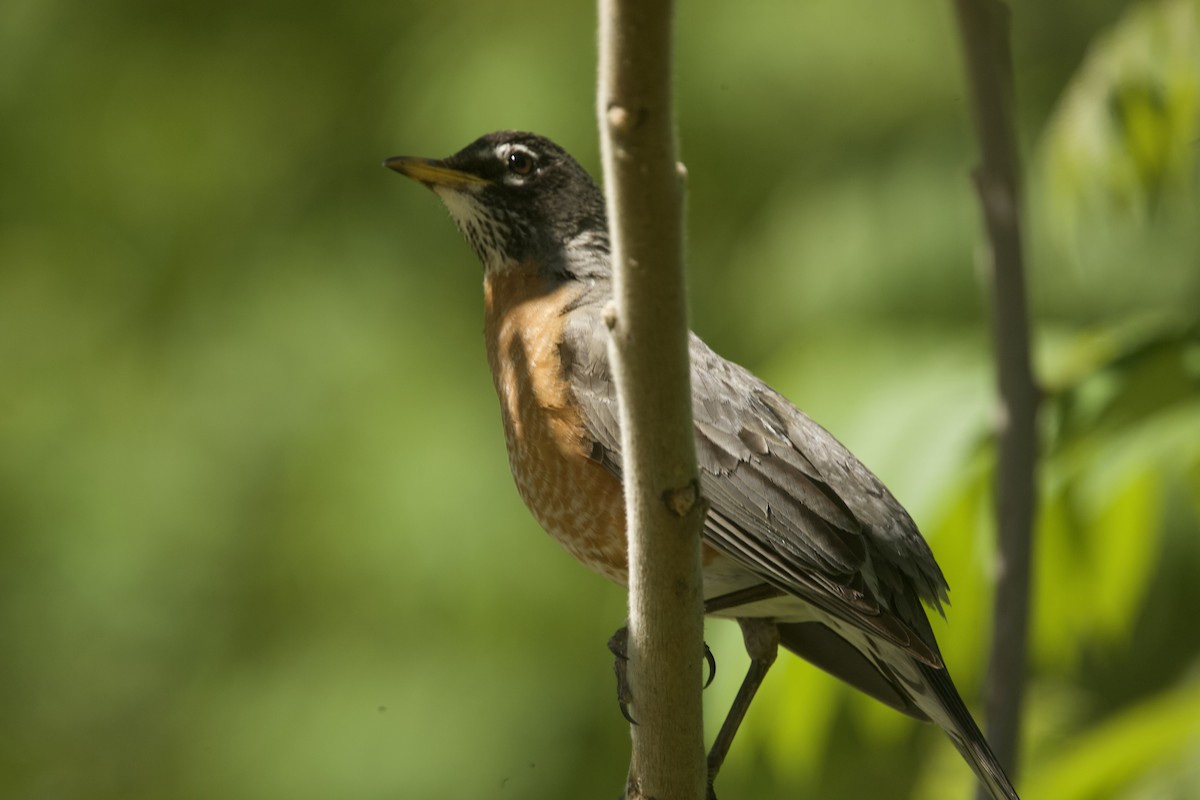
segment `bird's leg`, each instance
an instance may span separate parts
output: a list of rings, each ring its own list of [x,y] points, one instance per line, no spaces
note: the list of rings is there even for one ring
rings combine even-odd
[[[610,637],[607,647],[614,656],[614,671],[617,683],[617,698],[622,715],[631,724],[638,724],[629,711],[629,705],[633,700],[632,692],[628,677],[628,626],[622,626]],[[705,661],[709,669],[708,677],[703,688],[707,689],[714,679],[716,671],[716,663],[715,658],[707,643],[703,643]]]
[[[714,800],[713,783],[737,732],[755,695],[776,657],[779,641],[778,628],[772,620],[760,618],[738,618],[747,651],[750,657],[750,666],[729,711],[715,739],[707,758],[709,800]]]

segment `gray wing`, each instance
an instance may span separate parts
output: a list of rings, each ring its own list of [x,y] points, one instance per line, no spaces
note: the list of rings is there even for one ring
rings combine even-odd
[[[836,439],[757,377],[718,356],[693,334],[690,347],[697,454],[702,490],[712,506],[703,532],[708,543],[769,583],[846,622],[897,644],[925,663],[940,667],[940,655],[920,603],[922,599],[940,610],[947,597],[946,581],[912,520],[883,484]],[[582,318],[568,323],[562,355],[583,409],[594,457],[620,475],[620,437],[615,390],[609,375],[604,327]]]

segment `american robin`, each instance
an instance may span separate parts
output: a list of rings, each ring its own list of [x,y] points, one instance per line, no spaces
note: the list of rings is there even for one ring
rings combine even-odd
[[[880,480],[835,438],[751,372],[718,356],[692,333],[690,351],[695,436],[702,491],[711,504],[703,530],[703,579],[707,613],[739,620],[752,656],[750,673],[709,757],[711,781],[754,691],[773,659],[777,643],[897,710],[941,726],[996,800],[1017,800],[1017,794],[951,682],[921,602],[941,610],[949,587],[913,520]],[[535,134],[508,131],[487,134],[445,160],[395,156],[386,166],[433,189],[484,266],[485,348],[500,406],[511,470],[519,493],[537,521],[578,560],[618,584],[627,581],[627,560],[617,399],[609,363],[604,310],[612,296],[610,243],[603,194],[584,169],[561,147]]]

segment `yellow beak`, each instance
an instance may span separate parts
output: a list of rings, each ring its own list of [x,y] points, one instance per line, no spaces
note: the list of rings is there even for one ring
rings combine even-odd
[[[385,160],[384,166],[428,186],[445,186],[450,187],[489,184],[488,180],[469,173],[447,167],[441,161],[416,157],[398,156]]]

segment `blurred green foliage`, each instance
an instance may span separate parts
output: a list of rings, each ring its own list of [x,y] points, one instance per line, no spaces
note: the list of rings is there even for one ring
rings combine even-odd
[[[552,135],[595,171],[593,6],[532,0],[510,3],[341,4],[6,1],[0,8],[0,744],[0,796],[15,798],[544,798],[616,796],[626,771],[627,731],[614,706],[606,638],[623,618],[624,593],[577,567],[537,530],[512,491],[479,335],[479,268],[433,199],[378,166],[393,153],[447,154],[486,130],[516,126]],[[1040,373],[1047,390],[1024,794],[1030,800],[1200,797],[1200,584],[1200,192],[1200,5],[1195,0],[1015,2],[1015,60],[1029,195],[1026,225]],[[988,635],[992,399],[983,307],[973,269],[980,225],[968,178],[973,156],[952,17],[947,3],[826,0],[804,3],[680,4],[677,78],[682,148],[690,170],[690,259],[694,325],[718,350],[754,368],[838,434],[890,483],[921,524],[953,586],[950,620],[937,630],[962,691],[975,699]],[[966,797],[973,779],[940,734],[860,698],[795,659],[781,658],[722,777],[722,797]],[[736,630],[716,622],[707,633],[722,667],[706,701],[715,725],[745,664]]]

